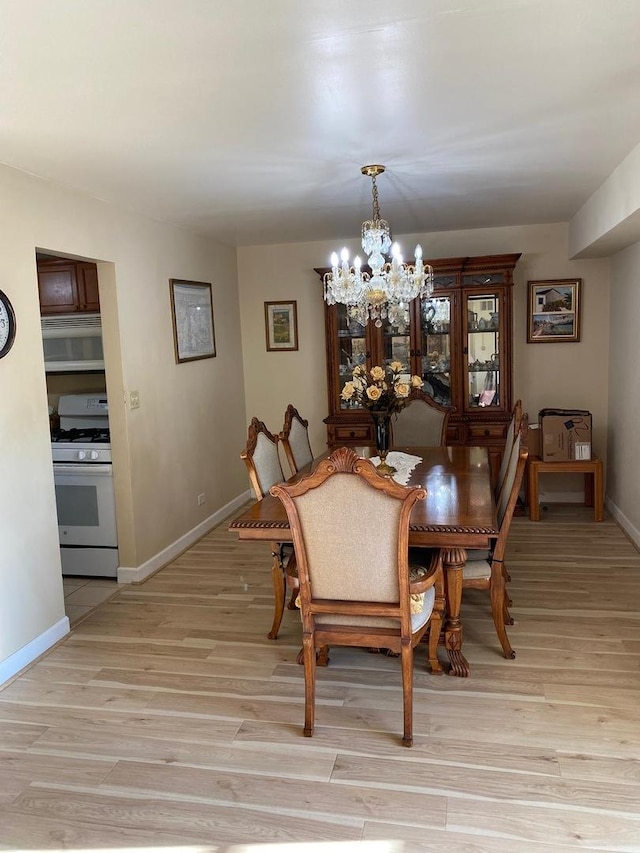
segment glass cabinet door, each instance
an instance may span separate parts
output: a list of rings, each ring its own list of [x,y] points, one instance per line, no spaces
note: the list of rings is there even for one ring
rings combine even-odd
[[[501,405],[500,342],[500,298],[498,294],[488,292],[483,295],[466,296],[467,359],[467,406],[472,409],[480,409],[488,407],[497,407]]]
[[[410,349],[410,333],[407,327],[401,328],[392,326],[387,320],[384,320],[382,330],[382,362],[381,366],[386,367],[392,362],[396,361],[401,362],[406,368],[408,377],[411,372]]]
[[[424,383],[421,391],[443,406],[452,406],[451,383],[451,297],[442,295],[422,300],[420,306],[420,345],[418,351],[420,358],[418,370]]]
[[[338,395],[340,394],[346,382],[351,381],[353,368],[358,365],[367,365],[367,358],[370,348],[367,338],[367,328],[348,316],[347,306],[338,303],[335,307],[337,318],[337,337],[339,350],[336,361],[338,369],[338,381],[337,385]],[[356,401],[345,401],[339,396],[339,409],[344,410],[357,409],[361,408]]]

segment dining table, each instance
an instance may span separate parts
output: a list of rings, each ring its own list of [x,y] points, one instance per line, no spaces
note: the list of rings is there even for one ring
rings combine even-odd
[[[467,549],[489,549],[499,532],[487,448],[478,446],[439,446],[435,447],[403,447],[394,449],[419,458],[405,485],[423,487],[426,491],[426,499],[415,504],[411,514],[409,530],[409,547],[441,548],[445,581],[446,609],[442,638],[449,663],[447,671],[451,676],[464,677],[469,676],[470,668],[463,652],[463,627],[461,612],[463,570],[467,557]],[[280,500],[269,494],[248,507],[230,523],[229,530],[236,533],[240,540],[292,542],[286,511]],[[300,470],[286,482],[291,483],[310,473],[320,460],[328,456],[326,452]],[[362,449],[362,455],[371,455],[376,452]]]

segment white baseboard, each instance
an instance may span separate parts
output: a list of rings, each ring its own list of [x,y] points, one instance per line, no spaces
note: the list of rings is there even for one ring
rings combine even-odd
[[[615,503],[608,498],[605,498],[605,505],[612,517],[613,517],[636,547],[640,549],[640,530],[632,524],[623,512],[619,509]]]
[[[220,509],[170,545],[138,567],[118,567],[117,579],[119,583],[139,583],[169,563],[244,504],[251,499],[251,492],[247,490]]]
[[[0,686],[18,673],[69,633],[70,629],[69,619],[65,616],[33,640],[6,659],[0,662]]]

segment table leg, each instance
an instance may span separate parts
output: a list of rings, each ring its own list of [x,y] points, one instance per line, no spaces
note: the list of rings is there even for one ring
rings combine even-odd
[[[604,517],[604,478],[602,460],[596,460],[593,476],[594,496],[594,520],[597,522],[602,522]]]
[[[286,590],[284,569],[280,555],[280,547],[279,543],[271,543],[271,547],[273,559],[272,568],[272,577],[274,592],[274,616],[271,629],[268,634],[268,639],[276,639],[278,635],[283,615],[285,602]]]
[[[585,506],[590,507],[594,507],[594,486],[595,474],[593,470],[584,474],[584,486]]]
[[[445,646],[450,663],[449,676],[467,677],[469,673],[469,665],[462,652],[463,638],[463,630],[460,615],[462,595],[462,575],[467,556],[465,549],[461,548],[444,548],[442,553],[445,578],[447,609],[444,628]]]
[[[528,493],[529,515],[531,521],[540,521],[539,491],[538,476],[538,469],[534,462],[527,465],[528,481]]]

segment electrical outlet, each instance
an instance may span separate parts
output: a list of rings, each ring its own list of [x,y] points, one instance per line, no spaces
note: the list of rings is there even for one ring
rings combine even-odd
[[[198,506],[200,506],[204,504],[206,500],[206,493],[202,493],[197,496],[197,500]]]
[[[140,400],[139,391],[135,391],[131,391],[129,395],[129,406],[131,410],[140,408]]]

